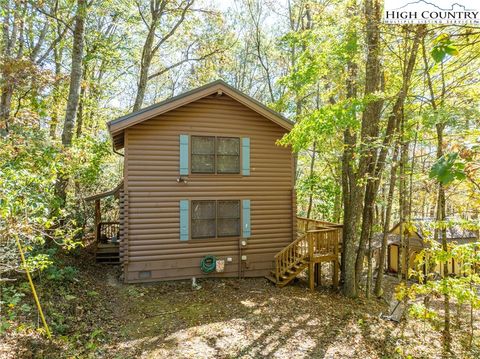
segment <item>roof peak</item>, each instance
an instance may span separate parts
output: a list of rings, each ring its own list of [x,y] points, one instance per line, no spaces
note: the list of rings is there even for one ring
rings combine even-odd
[[[269,108],[255,99],[247,95],[220,79],[217,80],[167,99],[139,110],[120,117],[107,123],[109,131],[114,141],[115,150],[123,147],[123,137],[121,135],[125,129],[141,122],[183,106],[213,94],[220,90],[228,96],[289,131],[293,128],[294,123],[275,111]]]

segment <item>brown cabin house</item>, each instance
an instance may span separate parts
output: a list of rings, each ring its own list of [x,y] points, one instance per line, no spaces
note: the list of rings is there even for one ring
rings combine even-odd
[[[124,181],[116,191],[110,191],[105,195],[118,195],[120,204],[119,228],[109,229],[113,224],[103,226],[97,222],[97,240],[119,239],[119,251],[126,283],[163,280],[184,279],[195,277],[254,277],[268,275],[276,265],[276,282],[291,276],[301,268],[305,269],[308,263],[303,260],[308,253],[297,256],[306,239],[297,239],[297,224],[294,182],[294,156],[289,148],[279,146],[275,143],[293,127],[294,123],[220,80],[201,87],[109,122],[108,127],[115,151],[124,150]],[[216,267],[207,274],[205,268],[212,262],[206,259],[203,270],[200,262],[209,254],[217,259]],[[322,232],[310,235],[310,243],[315,239],[327,235]],[[318,228],[307,223],[302,221],[302,228]],[[90,197],[98,203],[103,194]],[[338,243],[338,225],[331,233],[335,232]],[[98,219],[100,210],[97,204]]]

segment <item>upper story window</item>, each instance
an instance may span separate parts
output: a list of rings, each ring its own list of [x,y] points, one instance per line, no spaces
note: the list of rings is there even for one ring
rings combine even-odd
[[[194,136],[191,136],[192,145],[191,160],[191,173],[236,174],[240,173],[240,139],[233,137]]]

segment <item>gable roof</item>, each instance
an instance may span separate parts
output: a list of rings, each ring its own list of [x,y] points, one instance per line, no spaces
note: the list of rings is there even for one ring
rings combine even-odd
[[[205,97],[216,93],[225,94],[254,111],[289,131],[293,128],[294,123],[275,111],[274,111],[251,97],[243,93],[221,80],[215,81],[179,95],[118,118],[107,123],[108,128],[113,141],[114,148],[117,150],[124,147],[124,138],[123,134],[125,129],[132,126],[159,115],[175,109]]]

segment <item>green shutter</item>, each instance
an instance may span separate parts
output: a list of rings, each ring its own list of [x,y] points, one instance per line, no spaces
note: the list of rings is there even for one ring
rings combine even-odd
[[[180,175],[188,175],[189,173],[189,136],[187,135],[180,135]]]
[[[184,241],[189,239],[189,201],[187,200],[180,200],[180,241]]]
[[[242,138],[242,175],[247,176],[251,175],[250,174],[250,138]]]
[[[242,235],[244,238],[248,238],[251,236],[250,215],[250,200],[248,199],[244,199],[246,200],[242,200]]]

